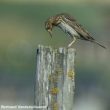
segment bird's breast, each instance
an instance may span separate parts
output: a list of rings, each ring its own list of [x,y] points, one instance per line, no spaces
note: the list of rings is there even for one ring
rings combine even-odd
[[[65,22],[61,22],[58,26],[66,33],[70,35],[71,36],[79,36],[77,32],[70,26],[66,23]]]

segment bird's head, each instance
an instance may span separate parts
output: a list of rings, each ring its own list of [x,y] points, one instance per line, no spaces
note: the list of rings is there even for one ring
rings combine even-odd
[[[52,17],[48,19],[45,23],[45,28],[49,33],[52,38],[52,30],[54,26],[54,18]]]
[[[52,31],[53,27],[58,25],[61,21],[61,16],[59,16],[59,13],[58,15],[50,17],[45,23],[45,28],[49,33],[52,38]]]

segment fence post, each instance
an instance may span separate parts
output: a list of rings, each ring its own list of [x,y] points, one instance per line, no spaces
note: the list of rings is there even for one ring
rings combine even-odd
[[[75,50],[72,48],[65,48],[53,49],[50,47],[40,46],[39,44],[37,51],[37,63],[36,67],[35,84],[35,95],[34,99],[35,105],[39,107],[33,110],[73,110],[74,88],[75,90],[75,77],[74,66]]]

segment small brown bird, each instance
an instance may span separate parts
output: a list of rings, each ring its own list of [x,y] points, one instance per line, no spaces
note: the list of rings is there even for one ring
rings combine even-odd
[[[96,41],[95,40],[89,33],[86,29],[85,29],[78,23],[77,22],[75,19],[68,14],[66,13],[60,13],[62,14],[58,14],[49,18],[45,23],[45,28],[49,33],[52,38],[52,30],[54,26],[56,26],[60,28],[68,35],[73,39],[71,43],[69,43],[68,47],[71,47],[76,40],[77,39],[79,39],[89,41],[95,43],[104,48],[107,48]]]

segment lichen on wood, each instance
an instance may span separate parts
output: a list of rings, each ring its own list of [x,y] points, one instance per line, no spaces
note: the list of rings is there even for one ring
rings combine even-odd
[[[74,69],[74,64],[75,50],[72,48],[66,48],[52,49],[51,47],[39,46],[37,50],[37,59],[36,74],[35,79],[36,77],[35,84],[35,105],[38,106],[47,106],[47,109],[44,110],[74,110],[73,109],[73,103],[74,95],[75,83],[74,78],[75,74]],[[39,110],[38,108],[37,110]],[[45,109],[41,109],[43,110]]]

